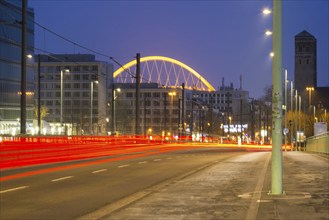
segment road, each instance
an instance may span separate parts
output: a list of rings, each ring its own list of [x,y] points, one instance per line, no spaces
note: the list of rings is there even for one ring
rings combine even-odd
[[[197,147],[178,148],[174,150],[165,150],[161,153],[153,154],[144,154],[140,152],[136,155],[118,155],[96,159],[77,161],[35,166],[24,168],[9,169],[1,172],[0,205],[1,209],[0,220],[15,219],[75,219],[85,215],[115,202],[125,197],[130,196],[147,189],[169,183],[178,177],[183,178],[218,163],[228,159],[247,154],[254,154],[251,152],[247,152],[241,149],[237,150],[230,148],[223,148],[213,147],[209,146]]]

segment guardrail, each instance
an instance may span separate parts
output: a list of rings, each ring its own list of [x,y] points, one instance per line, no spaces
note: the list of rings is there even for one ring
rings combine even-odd
[[[306,151],[310,152],[323,153],[329,154],[329,132],[316,136],[312,136],[314,137],[307,138],[306,143]]]

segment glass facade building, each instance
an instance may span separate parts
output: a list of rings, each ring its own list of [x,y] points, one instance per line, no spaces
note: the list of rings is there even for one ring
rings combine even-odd
[[[0,134],[10,134],[19,133],[20,126],[19,122],[20,116],[21,65],[21,51],[22,33],[21,29],[22,13],[22,1],[11,1],[2,0],[0,3]],[[34,98],[34,74],[33,61],[26,57],[27,61],[26,75],[27,77],[27,103],[27,132],[29,132],[29,128],[32,123],[33,118]],[[27,11],[27,31],[26,29],[27,54],[33,54],[34,48],[34,11],[30,7]]]

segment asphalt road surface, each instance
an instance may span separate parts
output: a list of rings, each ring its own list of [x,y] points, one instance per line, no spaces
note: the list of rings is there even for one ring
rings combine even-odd
[[[46,219],[64,220],[65,219],[75,219],[93,212],[124,198],[153,187],[173,181],[179,176],[183,178],[230,158],[253,153],[225,148],[209,147],[180,149],[173,151],[167,151],[157,154],[142,154],[138,157],[120,156],[105,158],[62,163],[24,168],[6,170],[1,172],[1,177],[11,177],[0,182],[0,220],[15,219],[27,219],[31,220]]]

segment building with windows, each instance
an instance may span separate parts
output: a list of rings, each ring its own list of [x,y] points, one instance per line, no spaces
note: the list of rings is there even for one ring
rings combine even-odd
[[[317,41],[315,37],[305,30],[295,36],[295,73],[294,77],[295,81],[295,89],[301,94],[305,96],[306,90],[307,87],[311,87],[315,88],[317,85],[317,55],[316,51],[317,47]]]
[[[50,55],[40,55],[40,87],[41,107],[45,106],[47,110],[47,114],[43,118],[44,122],[41,129],[46,133],[57,134],[80,135],[88,134],[91,135],[102,135],[107,134],[108,124],[107,120],[109,109],[107,105],[109,96],[109,87],[113,71],[113,65],[105,62],[95,60],[95,55],[85,54],[54,54]],[[38,55],[35,66],[36,80],[38,69]]]
[[[295,88],[302,97],[303,100],[306,101],[308,107],[316,106],[316,108],[321,109],[329,109],[329,99],[328,97],[329,87],[319,87],[317,83],[317,40],[313,35],[305,30],[295,36],[295,72],[294,76],[295,84]]]
[[[147,135],[151,134],[173,138],[183,135],[191,136],[197,140],[201,140],[201,136],[208,136],[215,137],[232,135],[237,136],[241,131],[246,134],[250,120],[250,112],[249,93],[241,89],[234,89],[232,84],[230,87],[223,86],[218,91],[212,92],[200,90],[186,90],[181,87],[179,88],[159,86],[157,83],[142,83],[140,93],[140,122],[141,134]],[[115,88],[120,90],[116,92],[114,101],[112,100],[115,104],[114,113],[111,118],[115,119],[114,132],[121,134],[135,134],[136,118],[136,91],[134,83],[115,83]]]
[[[21,57],[22,27],[21,23],[22,17],[22,1],[9,0],[11,1],[3,0],[0,3],[0,134],[16,134],[20,133],[20,119],[21,69]],[[26,72],[27,78],[27,99],[26,103],[27,109],[27,133],[31,133],[32,126],[34,103],[34,78],[33,61],[27,58],[27,67]],[[34,46],[34,10],[28,7],[27,14],[27,54],[33,54]]]

